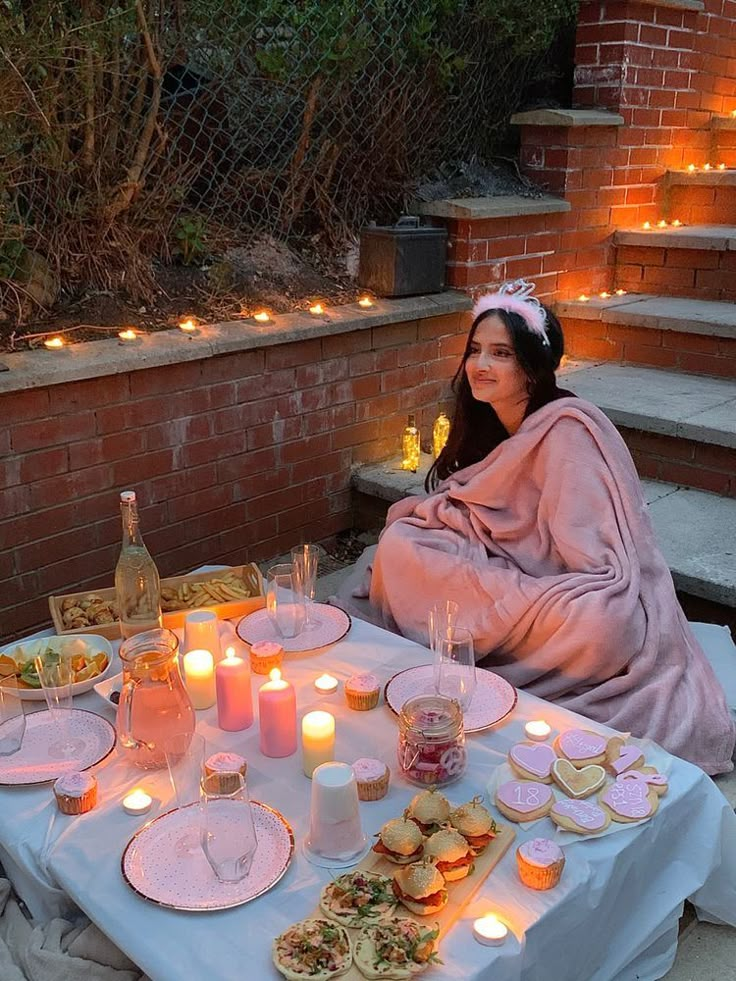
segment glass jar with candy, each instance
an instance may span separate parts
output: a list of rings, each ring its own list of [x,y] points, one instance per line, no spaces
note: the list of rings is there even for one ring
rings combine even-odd
[[[403,775],[411,782],[418,785],[444,786],[460,778],[465,771],[467,763],[462,711],[457,701],[440,695],[422,695],[409,699],[404,705],[399,716],[398,761]]]

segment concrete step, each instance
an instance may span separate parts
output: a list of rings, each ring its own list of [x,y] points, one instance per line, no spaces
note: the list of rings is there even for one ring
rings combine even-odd
[[[659,542],[678,590],[729,607],[736,607],[736,501],[701,491],[685,489],[669,483],[643,479],[642,486]],[[415,475],[400,470],[394,461],[362,466],[353,473],[352,486],[356,499],[356,517],[359,524],[380,526],[389,504],[406,496],[423,493],[423,480],[433,459],[428,455],[423,454],[421,467]]]
[[[694,171],[682,170],[668,170],[665,176],[666,185],[693,187],[699,186],[716,187],[736,187],[736,168],[730,168],[720,169],[716,166],[707,170],[699,169]]]
[[[667,248],[718,251],[736,251],[736,226],[712,224],[704,225],[687,225],[677,228],[669,226],[665,228],[653,227],[647,230],[642,228],[620,229],[614,233],[614,244],[618,246],[625,245],[649,248],[669,249]]]
[[[624,296],[592,297],[584,301],[576,300],[557,302],[555,309],[563,324],[566,351],[574,358],[600,359],[663,368],[677,369],[684,372],[736,379],[736,304],[656,295],[628,293]]]
[[[625,366],[614,364],[592,364],[588,362],[568,362],[562,370],[561,384],[599,406],[617,426],[736,449],[736,380],[708,378],[636,366]]]

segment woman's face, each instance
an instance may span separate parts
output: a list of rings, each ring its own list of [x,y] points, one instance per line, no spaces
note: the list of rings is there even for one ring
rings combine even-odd
[[[478,401],[489,403],[497,411],[525,405],[528,401],[527,376],[517,359],[508,329],[500,318],[494,314],[483,319],[476,329],[465,365],[465,370],[473,396]]]

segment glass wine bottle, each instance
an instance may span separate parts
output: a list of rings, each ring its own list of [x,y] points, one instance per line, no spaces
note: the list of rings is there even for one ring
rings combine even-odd
[[[160,582],[158,570],[142,539],[139,524],[136,494],[132,491],[123,491],[120,495],[122,522],[122,548],[115,572],[116,597],[122,637],[127,638],[146,630],[157,628],[162,624],[161,611]]]
[[[405,470],[416,472],[420,464],[420,434],[416,425],[415,414],[409,414],[408,418],[408,422],[403,432],[402,439],[402,462],[401,467]]]

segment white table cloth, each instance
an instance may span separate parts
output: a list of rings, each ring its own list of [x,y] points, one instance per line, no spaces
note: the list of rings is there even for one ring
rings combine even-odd
[[[582,839],[564,844],[567,862],[559,887],[541,894],[523,887],[518,878],[513,846],[492,872],[440,947],[445,966],[431,969],[432,978],[505,981],[627,981],[660,978],[670,967],[676,952],[678,921],[684,899],[691,896],[704,918],[736,925],[736,817],[716,785],[697,767],[670,757],[670,787],[655,818],[598,840]],[[309,819],[310,781],[302,775],[300,753],[282,760],[263,758],[258,749],[258,724],[241,733],[220,732],[214,709],[198,713],[198,730],[215,748],[234,750],[247,757],[250,796],[279,809],[294,828],[297,843],[294,859],[282,880],[269,892],[245,906],[222,912],[193,914],[161,908],[135,895],[121,878],[120,861],[126,842],[144,821],[124,814],[119,801],[132,786],[143,785],[160,801],[148,819],[170,808],[172,795],[167,774],[134,772],[116,753],[98,767],[99,805],[86,816],[68,817],[57,814],[50,787],[0,789],[0,838],[2,857],[22,896],[38,911],[62,907],[67,895],[155,981],[235,981],[278,978],[270,962],[271,939],[289,924],[312,913],[329,872],[308,863],[301,850]],[[337,715],[337,758],[349,762],[362,754],[383,757],[392,768],[392,787],[384,800],[360,804],[365,832],[374,834],[385,820],[400,814],[417,790],[398,776],[395,760],[397,722],[385,704],[370,712],[350,712],[342,694],[319,696],[311,684],[326,669],[343,681],[356,670],[373,670],[384,682],[399,669],[428,661],[428,652],[414,643],[357,620],[345,640],[316,655],[288,655],[283,670],[297,688],[298,716],[320,707]],[[465,777],[445,791],[458,804],[482,791],[512,744],[523,738],[523,724],[531,718],[544,718],[557,730],[581,725],[606,730],[522,692],[513,715],[493,729],[468,737],[469,767]],[[492,909],[510,922],[515,934],[502,948],[481,947],[471,938],[472,919]],[[114,719],[114,710],[91,693],[80,698],[79,705]],[[556,834],[547,818],[528,831],[519,830],[517,843],[531,836]],[[254,699],[262,679],[253,676]]]

